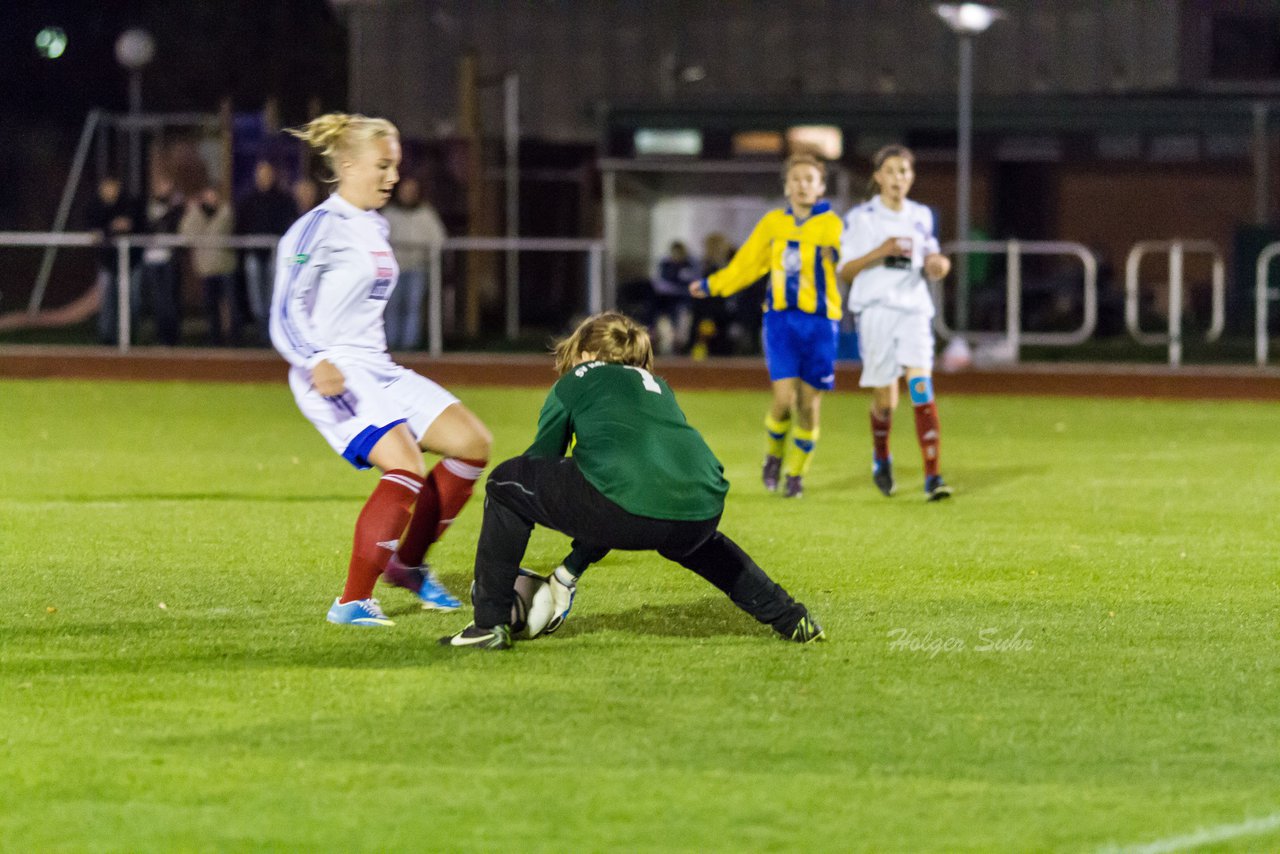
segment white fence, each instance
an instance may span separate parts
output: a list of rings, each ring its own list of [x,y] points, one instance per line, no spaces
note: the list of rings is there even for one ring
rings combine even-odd
[[[603,311],[604,242],[599,240],[548,238],[511,238],[464,237],[450,238],[439,244],[402,244],[407,247],[428,249],[428,319],[427,328],[428,352],[435,357],[443,353],[443,253],[448,252],[565,252],[586,254],[587,264],[585,303],[588,313]],[[117,254],[117,282],[129,282],[131,273],[131,249],[152,247],[191,248],[267,249],[274,253],[279,238],[268,235],[233,237],[192,237],[173,235],[128,235],[111,240]],[[37,248],[78,247],[100,247],[104,245],[98,233],[0,232],[0,246]],[[130,347],[131,297],[130,287],[118,287],[118,349],[126,353]],[[514,337],[519,329],[519,282],[508,280],[505,295],[507,337]],[[37,283],[28,304],[29,313],[38,312],[43,296],[42,283]]]
[[[1071,241],[955,241],[942,247],[947,254],[1003,254],[1006,262],[1006,326],[1004,332],[986,333],[950,329],[943,318],[944,293],[939,282],[934,284],[934,297],[938,310],[933,323],[941,336],[999,337],[1011,344],[1015,358],[1022,345],[1075,346],[1090,339],[1096,327],[1098,310],[1097,259],[1087,247]],[[1212,259],[1211,318],[1205,337],[1208,342],[1219,340],[1225,326],[1225,261],[1217,245],[1205,240],[1140,241],[1127,254],[1125,282],[1125,322],[1132,337],[1142,344],[1168,344],[1170,366],[1182,364],[1183,259],[1187,253],[1207,254]],[[428,246],[427,349],[433,357],[443,353],[443,255],[447,252],[564,252],[585,254],[587,264],[584,303],[589,314],[605,309],[606,245],[601,239],[461,237]],[[1022,258],[1027,255],[1054,255],[1076,257],[1082,264],[1081,325],[1069,332],[1029,332],[1022,329]],[[132,235],[115,238],[118,282],[130,281],[131,249],[153,247],[190,248],[267,249],[274,253],[279,238],[267,235],[232,237],[189,237],[173,235]],[[1168,331],[1153,334],[1139,328],[1139,274],[1142,258],[1154,252],[1168,252]],[[1280,290],[1270,286],[1269,264],[1280,254],[1280,241],[1265,246],[1256,262],[1255,359],[1260,367],[1268,362],[1270,302],[1280,299]],[[95,248],[105,245],[95,232],[0,232],[0,247],[45,248],[52,252],[63,247]],[[130,348],[131,288],[119,287],[118,293],[118,347],[123,353]],[[519,282],[507,280],[505,298],[506,332],[513,338],[519,329]],[[28,311],[35,314],[43,298],[43,278],[30,295]]]
[[[1016,362],[1022,344],[1049,346],[1071,346],[1083,343],[1091,337],[1096,327],[1098,302],[1097,283],[1097,260],[1093,253],[1082,244],[1062,241],[957,241],[942,246],[943,253],[955,255],[1003,253],[1006,260],[1006,329],[1000,337],[1007,341]],[[1080,260],[1083,272],[1082,323],[1078,329],[1068,332],[1027,332],[1022,329],[1022,258],[1026,255],[1052,255],[1074,257]],[[943,337],[951,338],[959,334],[973,335],[969,330],[951,330],[943,318],[944,293],[939,281],[933,286],[936,311],[933,325]]]
[[[1212,303],[1210,324],[1206,334],[1206,341],[1213,342],[1219,339],[1225,326],[1225,263],[1222,253],[1214,243],[1204,240],[1150,240],[1136,243],[1127,255],[1125,280],[1126,296],[1125,320],[1133,339],[1145,344],[1167,344],[1169,349],[1169,364],[1175,368],[1182,362],[1182,309],[1184,289],[1184,256],[1188,253],[1208,254],[1212,261],[1211,297]],[[1168,251],[1168,332],[1161,334],[1143,332],[1139,326],[1139,271],[1142,258],[1152,251]]]
[[[1269,271],[1270,263],[1280,252],[1280,242],[1275,242],[1268,245],[1261,251],[1257,260],[1255,274],[1255,360],[1259,367],[1267,365],[1269,346],[1269,303],[1274,300],[1280,300],[1280,289],[1274,289],[1270,287]]]

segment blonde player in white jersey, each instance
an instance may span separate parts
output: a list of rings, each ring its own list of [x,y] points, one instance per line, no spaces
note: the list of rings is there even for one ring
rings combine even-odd
[[[939,473],[939,425],[932,384],[934,341],[931,325],[934,309],[927,281],[944,279],[950,269],[950,262],[939,250],[932,210],[907,198],[914,179],[914,154],[903,145],[886,145],[873,157],[872,199],[851,209],[845,217],[841,249],[840,279],[852,283],[847,308],[856,315],[862,363],[860,386],[873,389],[870,415],[873,444],[873,481],[886,497],[895,492],[889,441],[892,416],[899,399],[899,378],[905,374],[925,470],[925,493],[929,502],[947,498],[952,492]]]
[[[289,383],[299,408],[335,450],[358,469],[377,467],[383,474],[358,518],[346,585],[327,613],[329,623],[370,627],[393,625],[371,594],[379,576],[418,595],[424,608],[455,610],[461,604],[442,587],[424,561],[427,548],[443,533],[465,503],[488,460],[492,438],[484,424],[443,387],[391,361],[387,348],[382,315],[399,270],[388,240],[388,222],[376,211],[386,204],[397,181],[401,152],[397,129],[385,119],[334,113],[316,118],[300,130],[290,131],[323,155],[336,183],[335,192],[292,225],[279,244],[270,322],[271,342],[290,364]],[[444,458],[428,473],[422,452],[439,454]]]

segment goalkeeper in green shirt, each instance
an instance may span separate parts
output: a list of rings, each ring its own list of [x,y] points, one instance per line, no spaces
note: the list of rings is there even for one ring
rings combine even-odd
[[[612,549],[651,550],[692,570],[729,596],[736,605],[787,639],[803,643],[824,639],[822,627],[735,543],[717,529],[728,488],[721,465],[698,432],[689,425],[666,382],[652,374],[653,352],[647,330],[623,314],[609,312],[589,318],[555,348],[556,369],[561,376],[544,402],[534,442],[526,452],[493,468],[487,481],[484,515],[475,561],[474,622],[458,634],[440,639],[443,645],[501,650],[511,647],[511,613],[518,570],[535,523],[573,537],[573,551],[550,580],[557,611],[544,633],[555,632],[569,612],[580,573]]]

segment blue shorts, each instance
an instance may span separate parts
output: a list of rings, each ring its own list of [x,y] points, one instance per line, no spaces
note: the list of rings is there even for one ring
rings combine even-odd
[[[838,321],[796,310],[766,311],[763,320],[765,353],[771,381],[798,377],[813,388],[826,391],[834,388],[835,380],[834,369],[838,336]]]

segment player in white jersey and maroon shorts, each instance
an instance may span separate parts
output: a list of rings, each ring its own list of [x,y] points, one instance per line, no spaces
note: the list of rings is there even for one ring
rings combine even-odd
[[[397,181],[401,153],[397,129],[385,119],[334,113],[320,116],[293,133],[323,155],[336,181],[336,192],[293,224],[279,244],[270,321],[271,341],[290,364],[289,383],[299,408],[336,452],[358,469],[377,467],[383,474],[357,520],[346,587],[328,610],[327,620],[337,624],[370,627],[393,625],[372,594],[379,576],[416,594],[424,608],[455,610],[461,605],[438,581],[424,560],[427,551],[456,518],[488,461],[492,437],[483,423],[446,390],[430,380],[393,362],[388,353],[382,315],[399,273],[388,239],[388,224],[377,210],[386,204]],[[444,458],[428,473],[422,452],[436,453]]]
[[[950,269],[950,261],[940,253],[932,210],[907,198],[914,179],[914,154],[903,145],[886,145],[873,157],[872,198],[850,210],[845,217],[841,249],[840,279],[852,283],[847,308],[856,315],[862,366],[860,386],[873,389],[870,417],[873,440],[873,481],[886,497],[895,492],[889,441],[892,416],[898,401],[898,380],[905,374],[914,412],[917,436],[924,462],[926,498],[931,502],[947,498],[952,492],[939,473],[939,425],[932,384],[934,339],[931,327],[934,309],[927,281],[944,279]]]

